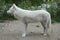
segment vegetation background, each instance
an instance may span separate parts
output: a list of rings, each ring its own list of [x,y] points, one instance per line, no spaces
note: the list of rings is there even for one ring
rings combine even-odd
[[[50,12],[52,20],[52,24],[54,22],[60,22],[60,0],[0,0],[0,20],[13,20],[14,19],[15,20],[17,18],[14,18],[14,15],[9,15],[7,14],[7,10],[11,7],[14,2],[15,4],[23,9],[32,10],[38,10],[43,9],[48,11],[49,12]]]

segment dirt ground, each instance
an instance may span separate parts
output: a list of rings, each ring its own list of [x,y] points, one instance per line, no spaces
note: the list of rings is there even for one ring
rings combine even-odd
[[[24,31],[24,24],[22,22],[18,21],[6,21],[8,22],[0,23],[0,40],[60,40],[60,23],[56,23],[52,24],[51,28],[52,26],[52,31],[50,35],[48,36],[43,36],[41,33],[43,32],[43,28],[40,23],[33,23],[28,25],[28,31],[29,33],[26,38],[25,36],[23,39],[22,34]],[[36,27],[36,25],[39,25],[41,27]]]

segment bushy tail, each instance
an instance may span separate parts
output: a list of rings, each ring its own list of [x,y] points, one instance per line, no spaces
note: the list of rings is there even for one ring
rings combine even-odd
[[[51,18],[48,23],[48,28],[51,27]]]
[[[52,33],[51,22],[51,18],[48,23],[48,32],[49,34]]]

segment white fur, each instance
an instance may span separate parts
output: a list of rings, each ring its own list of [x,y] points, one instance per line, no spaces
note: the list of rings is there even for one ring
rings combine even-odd
[[[44,31],[45,34],[48,28],[49,26],[50,28],[51,21],[51,17],[49,13],[50,12],[48,12],[44,10],[37,10],[33,11],[29,10],[25,10],[18,7],[14,4],[13,5],[7,12],[7,13],[14,14],[14,16],[18,19],[22,19],[22,21],[25,25],[25,35],[24,32],[22,36],[24,36],[25,38],[27,31],[27,27],[28,23],[37,22],[41,22],[42,25],[45,30]]]

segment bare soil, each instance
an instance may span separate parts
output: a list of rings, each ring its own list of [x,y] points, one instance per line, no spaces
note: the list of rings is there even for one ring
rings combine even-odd
[[[60,40],[60,23],[56,23],[52,24],[51,29],[52,27],[52,31],[50,35],[48,36],[43,36],[41,33],[43,32],[43,28],[40,23],[32,23],[28,25],[28,30],[29,34],[25,37],[23,39],[22,34],[24,31],[24,24],[20,21],[7,21],[2,23],[1,21],[0,26],[0,40]],[[36,27],[36,25],[39,25],[41,27]]]

